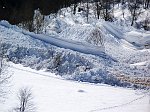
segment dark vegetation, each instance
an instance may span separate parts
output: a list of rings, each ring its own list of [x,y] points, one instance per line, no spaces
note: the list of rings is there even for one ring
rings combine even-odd
[[[81,0],[0,0],[0,20],[6,20],[13,24],[17,24],[21,22],[31,20],[33,19],[34,11],[34,10],[39,8],[42,14],[44,15],[48,15],[48,14],[57,12],[60,8],[69,6],[73,3],[76,3],[80,1]]]
[[[138,28],[138,23],[137,25],[136,20],[142,12],[141,13],[141,8],[148,9],[150,8],[150,0],[0,0],[0,20],[6,20],[8,21],[12,24],[24,23],[27,24],[32,24],[32,22],[34,14],[34,10],[39,9],[43,16],[44,15],[48,15],[51,13],[57,13],[58,10],[62,8],[70,6],[72,3],[73,5],[73,14],[75,14],[77,9],[77,11],[82,10],[82,6],[78,9],[77,8],[78,4],[78,3],[82,2],[86,3],[86,6],[84,6],[86,13],[87,20],[88,22],[89,10],[91,7],[89,5],[90,2],[94,2],[95,5],[92,6],[95,7],[95,13],[97,18],[99,19],[100,17],[106,20],[107,21],[112,21],[114,20],[113,13],[114,5],[120,3],[124,6],[128,8],[131,14],[132,18],[131,22],[131,26],[137,26]],[[150,24],[150,20],[146,19],[144,19],[146,20],[142,22],[144,23],[140,23],[144,29],[149,30],[148,24]]]

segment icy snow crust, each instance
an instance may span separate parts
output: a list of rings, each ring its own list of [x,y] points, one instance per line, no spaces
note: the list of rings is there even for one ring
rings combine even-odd
[[[4,21],[0,21],[0,34],[1,44],[4,49],[9,49],[6,53],[9,59],[10,60],[16,63],[20,63],[24,65],[38,70],[42,69],[46,69],[47,71],[54,72],[68,79],[74,80],[91,82],[98,83],[106,83],[112,85],[126,86],[130,86],[130,83],[125,83],[116,78],[115,73],[132,77],[150,77],[150,50],[143,47],[150,39],[150,32],[147,31],[137,30],[133,28],[128,28],[124,26],[120,26],[118,27],[117,23],[111,23],[101,20],[94,19],[93,15],[89,15],[89,22],[87,23],[83,13],[82,12],[72,15],[69,8],[66,9],[62,9],[62,13],[55,18],[54,19],[52,15],[45,17],[47,25],[42,33],[46,34],[36,34],[22,30],[15,26],[13,26],[8,23]],[[146,63],[144,65],[140,65],[135,63],[142,63]]]

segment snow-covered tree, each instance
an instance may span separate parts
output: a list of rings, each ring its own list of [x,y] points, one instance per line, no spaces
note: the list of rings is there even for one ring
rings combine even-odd
[[[15,112],[35,112],[36,110],[35,106],[33,102],[33,96],[31,90],[31,89],[24,87],[26,88],[21,88],[19,91],[18,97],[19,103],[17,107],[15,108],[14,109]]]
[[[8,75],[7,72],[7,67],[5,61],[6,63],[5,58],[7,57],[3,54],[5,54],[5,49],[4,48],[6,47],[1,44],[0,47],[0,100],[3,100],[5,97],[7,93],[7,88],[9,81],[9,80],[11,76],[12,75]]]
[[[141,13],[141,11],[140,4],[141,4],[140,0],[128,0],[128,7],[131,14],[131,26],[133,26],[138,17]]]
[[[90,34],[88,38],[87,39],[88,42],[94,45],[100,46],[104,47],[104,42],[103,35],[100,29],[99,28],[95,28]]]
[[[41,13],[39,9],[37,11],[36,9],[34,13],[33,22],[34,32],[40,34],[38,33],[42,33],[44,26],[44,17]]]

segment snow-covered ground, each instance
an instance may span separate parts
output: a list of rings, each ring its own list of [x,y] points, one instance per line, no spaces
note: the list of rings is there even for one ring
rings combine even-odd
[[[10,93],[8,94],[8,98],[4,104],[0,104],[0,112],[8,112],[8,110],[11,112],[10,110],[16,106],[18,102],[17,98],[18,90],[23,87],[28,87],[32,89],[32,92],[34,96],[34,100],[36,108],[37,108],[37,112],[135,112],[133,111],[140,112],[150,112],[149,96],[147,95],[143,92],[139,90],[135,90],[124,88],[108,86],[109,85],[94,84],[84,83],[65,80],[59,77],[58,77],[51,73],[41,71],[37,71],[23,66],[19,64],[13,64],[11,63],[9,69],[8,67],[9,73],[10,74],[12,74],[12,79],[10,89]]]
[[[66,39],[61,39],[56,37],[43,35],[41,34],[36,34],[31,32],[23,31],[20,30],[20,31],[16,29],[13,30],[17,30],[15,31],[23,34],[26,35],[27,35],[33,38],[41,40],[45,42],[53,45],[59,47],[67,49],[69,49],[83,53],[91,54],[96,55],[100,55],[104,53],[104,49],[102,47],[94,46],[81,42],[77,41],[79,42],[74,41],[70,41]],[[0,25],[5,26],[7,28],[12,28],[10,24],[9,26],[8,24],[4,22],[0,22]],[[71,32],[70,33],[71,35]]]
[[[10,63],[8,68],[9,74],[12,74],[10,90],[8,94],[8,99],[2,104],[0,104],[0,112],[12,112],[11,110],[17,106],[17,94],[20,88],[25,87],[31,88],[34,96],[34,101],[37,108],[37,112],[135,112],[150,112],[149,95],[143,90],[135,90],[127,88],[122,88],[117,86],[138,88],[134,79],[138,79],[140,84],[139,87],[146,87],[150,86],[150,49],[144,46],[150,44],[150,31],[146,31],[129,26],[130,18],[128,14],[129,12],[125,10],[126,14],[124,15],[126,19],[122,18],[122,12],[115,5],[114,16],[118,20],[114,22],[106,22],[101,19],[96,19],[91,9],[90,10],[88,22],[83,11],[77,13],[73,15],[70,7],[62,9],[57,15],[53,16],[53,14],[45,17],[43,32],[43,34],[35,34],[35,33],[26,31],[16,26],[11,25],[5,21],[0,21],[0,45],[2,53],[6,56],[8,61],[11,61],[17,64]],[[137,21],[143,21],[142,19]]]
[[[99,83],[105,83],[113,85],[117,85],[121,86],[122,85],[120,81],[113,76],[117,74],[138,77],[146,77],[148,80],[150,71],[149,66],[150,50],[148,49],[141,48],[141,46],[137,46],[128,41],[124,37],[124,33],[120,29],[116,28],[117,26],[112,23],[105,22],[100,20],[96,27],[90,24],[86,25],[75,25],[71,27],[68,26],[68,30],[63,31],[54,36],[41,34],[35,34],[30,32],[24,31],[15,26],[13,26],[5,22],[0,22],[0,33],[1,31],[0,37],[2,46],[5,50],[9,60],[14,62],[23,64],[24,66],[28,66],[35,69],[45,69],[51,72],[54,72],[68,79]],[[146,62],[145,66],[130,66],[136,63],[141,63]],[[86,28],[91,30],[85,30]],[[71,19],[67,16],[66,18]]]
[[[93,10],[90,11],[88,22],[85,16],[85,11],[77,12],[73,15],[70,7],[67,8],[61,9],[58,14],[54,16],[53,14],[45,17],[44,22],[43,34],[37,34],[23,30],[16,26],[11,25],[5,21],[0,21],[0,34],[1,44],[9,61],[11,61],[15,63],[19,63],[25,66],[30,67],[34,69],[40,70],[45,69],[50,72],[56,73],[64,78],[79,81],[97,83],[104,83],[112,85],[125,86],[132,86],[127,83],[117,79],[116,75],[129,77],[141,77],[145,79],[146,85],[150,85],[148,80],[150,80],[150,49],[144,47],[149,44],[150,38],[150,32],[140,29],[136,29],[118,21],[112,22],[107,22],[101,19],[97,20],[94,16]],[[139,66],[138,63],[145,63]],[[119,18],[119,14],[114,17]]]

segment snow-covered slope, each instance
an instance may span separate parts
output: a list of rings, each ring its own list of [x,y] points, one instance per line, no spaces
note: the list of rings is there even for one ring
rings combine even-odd
[[[10,88],[10,93],[8,94],[8,98],[5,103],[1,104],[0,105],[0,111],[3,112],[8,112],[8,110],[12,112],[11,110],[19,103],[17,99],[18,90],[23,87],[27,87],[31,88],[34,98],[33,100],[38,112],[111,112],[134,112],[132,111],[141,112],[149,112],[150,110],[149,98],[148,94],[144,93],[144,91],[128,89],[124,88],[114,87],[106,85],[98,85],[85,83],[81,83],[70,81],[63,80],[59,77],[56,77],[54,74],[41,71],[36,71],[29,68],[26,68],[19,64],[20,65],[11,64],[9,68],[8,69],[10,74],[12,74],[12,79],[13,79],[11,83],[12,85]]]
[[[2,49],[4,49],[5,56],[6,54],[9,60],[15,63],[20,63],[24,65],[24,66],[28,66],[34,69],[40,70],[41,69],[46,69],[47,71],[54,72],[68,79],[83,81],[94,82],[99,82],[110,83],[114,84],[113,81],[113,77],[112,79],[108,78],[109,74],[104,71],[105,66],[111,66],[110,64],[116,63],[113,61],[115,60],[110,57],[100,52],[95,52],[95,53],[99,54],[103,54],[99,56],[92,55],[90,54],[88,55],[83,53],[77,52],[67,49],[62,48],[49,44],[49,42],[44,40],[44,41],[39,41],[44,39],[40,38],[40,39],[41,40],[37,39],[39,35],[37,35],[33,33],[28,32],[29,35],[24,35],[25,33],[27,34],[27,32],[22,33],[22,31],[18,29],[19,31],[15,31],[17,30],[17,28],[13,28],[14,26],[10,27],[12,28],[7,28],[3,26],[0,26],[0,32],[1,32],[0,36]],[[31,37],[35,35],[35,38]],[[84,52],[88,52],[85,49]],[[59,40],[60,39],[54,38],[55,39]],[[107,62],[104,61],[107,59]],[[46,36],[44,37],[48,37],[50,36]],[[98,50],[100,49],[96,49],[94,50]],[[70,46],[72,46],[71,43]],[[43,38],[46,39],[48,38]]]
[[[93,31],[87,34],[86,38],[82,39],[79,39],[78,35],[83,31],[82,27],[76,34],[72,32],[72,34],[76,35],[78,38],[72,38],[72,40],[66,40],[61,36],[57,35],[52,37],[53,36],[49,36],[42,34],[36,34],[29,32],[20,30],[18,27],[10,25],[5,22],[1,22],[0,31],[1,32],[0,36],[2,41],[1,42],[2,47],[7,51],[6,54],[8,56],[9,60],[14,62],[23,64],[25,66],[29,66],[35,69],[45,69],[49,71],[54,72],[68,79],[83,81],[98,83],[105,83],[113,85],[126,86],[130,86],[129,82],[123,82],[115,76],[117,74],[129,76],[140,77],[146,78],[146,80],[149,80],[149,61],[150,53],[149,49],[139,50],[133,45],[129,42],[124,39],[119,39],[111,33],[108,29],[104,27],[105,22],[101,22],[98,26],[92,26],[88,25],[88,27],[95,30],[96,28],[96,35],[98,34],[96,41],[98,40],[104,42],[102,43],[94,44],[95,39],[88,44],[87,40],[91,35]],[[143,61],[148,63],[144,66],[140,67],[135,67],[129,65],[131,64],[138,63]],[[100,27],[101,31],[97,31]],[[114,32],[116,36],[119,34]],[[80,52],[74,52],[78,50]],[[74,30],[70,30],[70,32]],[[115,31],[116,30],[114,26]],[[68,34],[65,35],[68,36]],[[80,36],[83,37],[83,35]],[[74,27],[76,30],[75,26]]]
[[[118,25],[115,21],[114,23],[106,22],[103,19],[97,20],[91,12],[89,16],[89,21],[87,22],[84,12],[77,12],[75,16],[70,12],[70,8],[66,9],[62,9],[60,14],[55,17],[52,15],[45,17],[46,19],[43,34],[37,34],[30,32],[25,31],[15,26],[13,26],[6,22],[0,22],[0,34],[1,44],[3,48],[7,51],[6,54],[8,56],[9,60],[15,63],[20,63],[24,65],[38,70],[42,69],[46,69],[47,71],[54,72],[68,79],[90,82],[99,83],[106,83],[111,85],[128,86],[133,84],[129,84],[131,80],[135,83],[132,79],[137,78],[142,78],[140,83],[145,80],[144,84],[149,85],[150,69],[150,49],[145,49],[144,45],[149,42],[150,36],[150,32],[148,31],[139,30],[134,28]],[[138,63],[143,63],[147,63],[143,66],[132,66]],[[130,76],[127,82],[122,81],[122,76],[126,76],[124,80]]]
[[[150,49],[144,47],[150,44],[150,32],[128,26],[128,21],[118,20],[114,22],[106,22],[101,19],[96,19],[93,10],[89,10],[89,16],[88,23],[84,11],[78,12],[74,15],[72,15],[71,8],[63,8],[57,15],[53,16],[53,14],[45,17],[44,22],[43,34],[35,34],[35,33],[26,31],[16,26],[11,25],[5,21],[0,21],[0,45],[1,49],[0,54],[3,53],[7,59],[7,60],[12,62],[8,68],[8,73],[13,74],[10,88],[10,92],[8,95],[8,99],[2,104],[0,104],[0,112],[12,112],[12,109],[17,106],[17,93],[20,88],[25,87],[31,87],[34,97],[35,105],[37,108],[37,112],[134,112],[132,111],[141,112],[149,112],[150,108],[148,92],[146,89],[150,87]],[[117,86],[139,88],[143,88],[147,91],[134,90],[127,88],[122,88]],[[119,16],[122,12],[117,12],[114,18],[120,18]],[[128,20],[130,20],[129,16],[125,15]]]
[[[26,35],[31,36],[29,37],[44,41],[45,42],[53,45],[59,47],[67,49],[70,49],[78,52],[90,54],[97,55],[102,55],[104,54],[104,50],[103,47],[94,46],[86,44],[81,42],[71,41],[65,39],[61,39],[57,37],[42,35],[44,34],[37,34],[30,32],[18,30],[14,28],[15,31],[23,34]],[[7,23],[3,22],[0,22],[0,25],[5,27],[9,29],[10,28],[12,28],[12,26]]]

